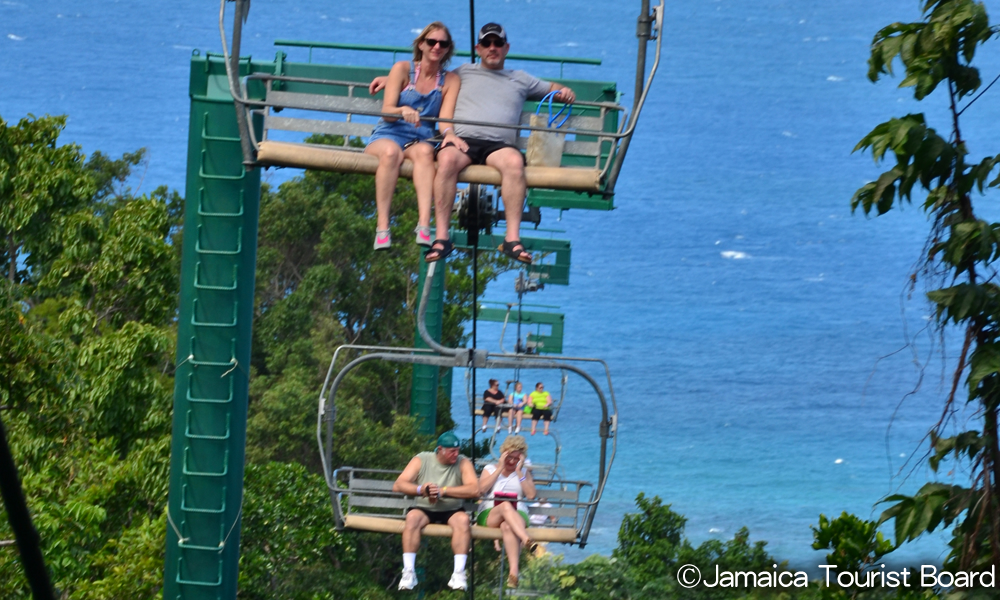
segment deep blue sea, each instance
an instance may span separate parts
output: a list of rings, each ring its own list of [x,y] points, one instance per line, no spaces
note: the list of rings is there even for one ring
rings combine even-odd
[[[935,127],[948,130],[940,99],[917,104],[891,80],[874,86],[866,78],[868,45],[880,26],[919,17],[916,0],[785,0],[668,2],[660,68],[618,185],[613,213],[545,212],[542,227],[561,230],[574,244],[570,286],[545,288],[527,301],[559,306],[566,315],[565,354],[605,358],[611,367],[620,415],[619,446],[610,481],[587,550],[568,552],[569,558],[613,550],[618,525],[640,491],[659,496],[688,518],[687,534],[694,542],[729,538],[744,525],[778,557],[807,568],[823,560],[810,546],[818,515],[848,511],[876,519],[879,499],[897,490],[913,491],[932,476],[922,462],[926,429],[939,417],[955,343],[945,334],[946,359],[932,353],[943,341],[927,331],[929,311],[919,286],[910,297],[905,287],[929,228],[918,207],[876,219],[850,214],[852,192],[877,174],[870,158],[850,151],[877,122],[923,110]],[[149,168],[133,183],[146,192],[161,184],[184,190],[189,59],[193,49],[220,51],[217,1],[155,3],[103,0],[0,0],[0,117],[13,122],[27,114],[69,114],[64,141],[115,155],[141,147],[149,148]],[[477,24],[498,20],[508,30],[512,52],[601,58],[600,67],[567,66],[566,77],[617,81],[630,105],[634,78],[638,0],[478,0]],[[406,46],[425,23],[440,19],[449,24],[457,40],[469,39],[468,2],[255,0],[245,30],[244,53],[271,60],[279,38]],[[564,468],[568,477],[596,477],[596,402],[575,379],[558,424]],[[973,158],[996,152],[998,90],[992,90],[962,116]],[[899,550],[899,561],[939,561],[944,543],[939,537]],[[388,66],[390,56],[330,52],[318,60]],[[1000,56],[995,51],[977,61],[987,82],[1000,72]],[[514,301],[510,277],[488,290],[489,300]],[[455,377],[456,418],[468,432],[461,378]],[[479,345],[497,348],[498,327],[481,326]],[[558,76],[558,67],[529,63],[515,66],[545,77]],[[537,461],[552,453],[552,441],[531,439]],[[267,176],[277,184],[296,173],[285,171]],[[965,481],[961,472],[940,474],[943,480]],[[542,377],[550,390],[559,386],[555,375]],[[289,60],[305,60],[305,52],[292,50]],[[989,1],[995,18],[1000,2]]]

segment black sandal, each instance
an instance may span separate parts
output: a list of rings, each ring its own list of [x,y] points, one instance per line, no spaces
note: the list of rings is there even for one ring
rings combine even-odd
[[[450,239],[435,239],[429,250],[425,255],[425,262],[430,263],[435,262],[450,255],[454,249],[454,247]]]
[[[512,241],[504,241],[498,248],[499,251],[513,259],[523,263],[530,264],[532,263],[532,258],[530,253],[526,249],[520,240],[516,240]],[[520,251],[516,249],[520,247]]]

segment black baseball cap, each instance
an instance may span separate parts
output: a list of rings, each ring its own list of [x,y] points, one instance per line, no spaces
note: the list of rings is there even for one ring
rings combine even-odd
[[[500,38],[505,42],[507,41],[506,33],[503,27],[499,24],[490,22],[484,25],[480,30],[478,40],[480,43],[486,37],[490,35],[494,35]]]

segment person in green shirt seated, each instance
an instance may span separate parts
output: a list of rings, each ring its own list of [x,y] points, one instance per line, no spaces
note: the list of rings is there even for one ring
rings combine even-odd
[[[423,529],[430,524],[448,524],[452,529],[452,548],[455,556],[454,571],[447,585],[452,589],[466,590],[467,584],[465,568],[471,541],[471,523],[469,514],[462,507],[464,499],[474,499],[479,497],[479,487],[477,475],[471,461],[459,453],[460,440],[453,432],[445,432],[438,439],[435,451],[418,453],[408,464],[393,484],[393,491],[417,498],[415,505],[407,510],[402,536],[403,558],[403,570],[399,586],[399,590],[412,590],[416,585],[415,560]]]
[[[532,427],[531,432],[532,437],[536,433],[537,424],[540,419],[544,420],[544,426],[543,435],[548,435],[552,413],[552,399],[550,394],[544,390],[544,383],[538,382],[534,391],[528,396],[528,404],[531,408]]]

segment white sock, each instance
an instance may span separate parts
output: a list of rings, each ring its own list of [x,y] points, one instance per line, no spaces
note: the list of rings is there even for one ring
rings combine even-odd
[[[464,571],[466,566],[467,558],[467,554],[455,554],[454,557],[454,572],[459,573]]]
[[[416,553],[403,553],[403,564],[404,570],[415,570],[415,563]]]

